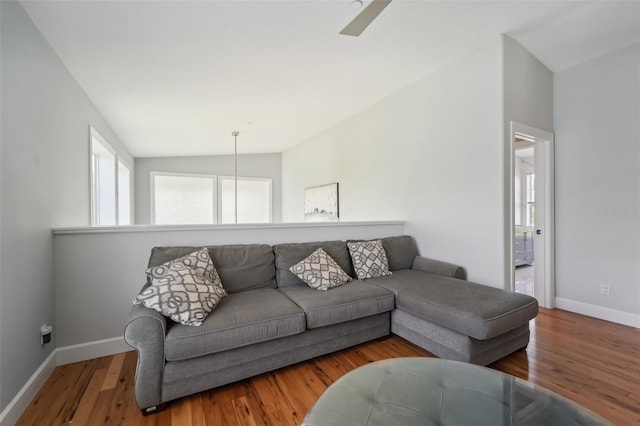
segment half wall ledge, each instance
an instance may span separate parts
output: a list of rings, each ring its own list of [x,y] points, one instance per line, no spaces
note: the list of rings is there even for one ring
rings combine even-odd
[[[406,222],[403,220],[387,220],[383,221],[351,221],[329,222],[270,223],[260,224],[226,224],[204,225],[137,225],[115,226],[93,226],[70,227],[52,228],[53,235],[86,234],[109,233],[134,233],[157,232],[176,232],[230,230],[249,230],[254,229],[258,230],[289,229],[302,228],[300,229],[323,228],[357,227],[376,226],[404,226]]]

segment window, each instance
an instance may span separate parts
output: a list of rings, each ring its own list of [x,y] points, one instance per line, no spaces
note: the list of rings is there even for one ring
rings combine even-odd
[[[116,225],[116,185],[115,169],[116,154],[114,149],[93,129],[91,129],[91,173],[92,181],[91,185],[92,193],[92,225]]]
[[[212,224],[216,223],[215,211],[216,177],[208,175],[193,175],[151,172],[152,193],[151,220],[153,224]]]
[[[236,223],[235,212],[235,177],[218,177],[214,175],[203,175],[157,172],[151,172],[151,224],[213,224],[218,223],[229,224]],[[269,223],[272,219],[272,180],[268,178],[258,178],[238,177],[238,223]]]
[[[526,192],[527,200],[526,223],[529,226],[534,226],[535,218],[535,175],[532,173],[528,173],[526,176]]]
[[[238,199],[237,203],[238,207],[238,212],[237,223],[270,223],[272,218],[271,189],[272,180],[267,178],[254,178],[238,177]],[[220,219],[219,223],[228,224],[236,223],[235,218],[235,177],[219,177],[220,215]]]
[[[119,224],[130,224],[130,206],[129,195],[130,176],[129,169],[118,158],[116,152],[100,134],[94,129],[90,127],[91,201],[91,225],[96,226],[111,226]]]

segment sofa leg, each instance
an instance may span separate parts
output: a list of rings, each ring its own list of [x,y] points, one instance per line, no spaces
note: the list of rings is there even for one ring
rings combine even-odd
[[[161,404],[154,406],[148,407],[140,410],[142,411],[143,416],[147,416],[158,412],[163,410],[167,407],[167,403],[161,403]]]
[[[384,336],[383,336],[376,339],[374,340],[377,342],[382,342],[390,338],[391,336],[391,334],[389,334]]]
[[[526,352],[526,350],[528,346],[528,344],[524,346],[519,349],[521,351]]]

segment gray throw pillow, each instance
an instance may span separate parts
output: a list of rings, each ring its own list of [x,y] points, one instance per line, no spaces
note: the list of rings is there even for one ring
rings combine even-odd
[[[354,268],[358,279],[363,279],[372,278],[390,275],[388,260],[384,249],[381,240],[374,240],[370,241],[350,242],[347,245],[349,250]]]
[[[157,266],[149,268],[146,271],[151,281],[154,279],[166,278],[170,275],[176,278],[176,272],[171,268],[174,263],[181,263],[193,270],[197,274],[206,278],[212,283],[222,287],[222,283],[206,247],[193,252],[181,257],[169,261]]]
[[[345,284],[353,279],[321,248],[319,248],[306,258],[299,262],[289,268],[291,272],[311,287],[318,290],[325,290]]]

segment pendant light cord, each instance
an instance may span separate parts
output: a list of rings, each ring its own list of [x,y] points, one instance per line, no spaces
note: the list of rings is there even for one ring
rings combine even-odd
[[[239,134],[239,131],[235,131],[231,133],[234,138],[234,199],[235,205],[234,212],[235,224],[239,223],[238,222],[238,184],[237,161],[238,157],[237,150],[237,138]]]

